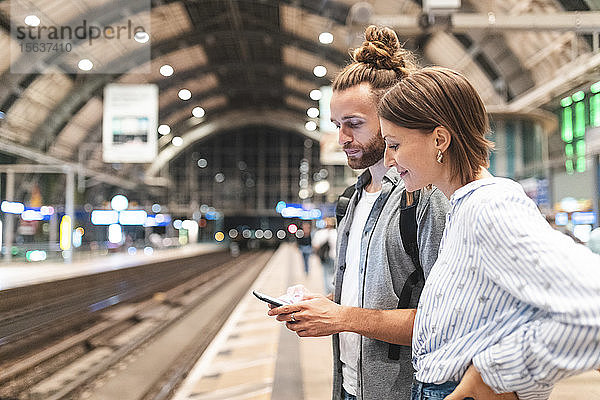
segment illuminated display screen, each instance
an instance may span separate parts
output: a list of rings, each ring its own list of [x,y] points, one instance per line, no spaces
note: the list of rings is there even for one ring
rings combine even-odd
[[[583,91],[579,91],[574,93],[570,96],[561,99],[560,104],[562,108],[561,115],[561,138],[565,145],[565,166],[567,173],[571,174],[575,171],[580,172],[585,172],[586,168],[585,151],[586,153],[586,127],[595,127],[600,126],[600,88],[600,82],[597,82],[590,86],[590,94],[588,95]]]
[[[117,143],[121,144],[135,142],[145,143],[148,141],[149,129],[149,118],[144,116],[140,117],[130,116],[121,116],[117,117],[113,117],[112,122],[113,143]]]

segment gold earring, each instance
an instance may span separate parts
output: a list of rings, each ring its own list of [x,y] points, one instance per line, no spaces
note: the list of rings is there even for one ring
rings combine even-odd
[[[438,163],[442,164],[443,162],[443,152],[442,154],[441,150],[438,150],[437,156],[436,158]]]

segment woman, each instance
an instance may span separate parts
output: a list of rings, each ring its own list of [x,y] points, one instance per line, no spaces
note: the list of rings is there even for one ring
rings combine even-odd
[[[493,177],[487,170],[489,152],[492,145],[485,137],[488,130],[488,121],[483,103],[471,84],[459,73],[443,68],[425,68],[402,80],[385,94],[378,108],[383,135],[386,145],[385,161],[387,166],[395,166],[409,191],[435,184],[450,200],[451,206],[437,260],[428,278],[420,300],[413,332],[413,365],[416,370],[412,399],[440,398],[453,399],[473,398],[484,399],[493,393],[475,389],[483,380],[495,393],[516,392],[520,399],[547,399],[555,382],[564,377],[598,367],[600,363],[600,257],[551,228],[520,186],[509,179]],[[427,397],[429,392],[439,397]]]

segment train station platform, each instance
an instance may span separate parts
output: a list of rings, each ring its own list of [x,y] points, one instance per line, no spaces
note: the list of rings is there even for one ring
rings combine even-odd
[[[226,249],[226,245],[207,243],[198,243],[170,249],[156,250],[150,255],[138,250],[137,254],[120,253],[103,256],[97,256],[78,260],[70,263],[47,261],[36,263],[15,262],[7,263],[0,263],[0,290],[3,290],[83,276],[90,275],[153,263],[179,259],[210,253]]]
[[[254,297],[250,290],[237,307],[214,340],[190,373],[173,400],[234,400],[251,399],[255,400],[278,399],[292,400],[309,399],[326,399],[331,397],[332,373],[331,338],[300,338],[294,333],[286,329],[284,324],[267,315],[268,306]],[[317,256],[311,256],[309,275],[305,276],[302,265],[302,257],[294,244],[282,244],[251,288],[275,296],[283,294],[288,286],[300,283],[315,292],[323,292],[323,273]]]
[[[249,290],[213,341],[196,364],[172,400],[321,400],[331,398],[332,376],[332,361],[331,338],[300,338],[285,328],[284,324],[267,315],[267,305],[254,297]],[[267,294],[277,296],[285,292],[287,287],[294,284],[303,284],[313,292],[323,292],[323,273],[317,256],[311,256],[311,267],[308,276],[304,274],[301,255],[296,246],[283,243],[251,287]],[[600,373],[594,371],[564,380],[557,385],[550,400],[600,400]]]

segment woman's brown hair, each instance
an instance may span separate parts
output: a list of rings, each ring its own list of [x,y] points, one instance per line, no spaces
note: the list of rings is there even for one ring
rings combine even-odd
[[[364,83],[369,83],[376,102],[386,91],[416,68],[416,63],[411,52],[402,48],[395,32],[390,28],[371,25],[365,29],[365,40],[361,46],[351,52],[353,62],[340,71],[334,79],[332,85],[333,91],[340,91]]]
[[[379,116],[399,126],[409,129],[416,129],[429,134],[437,127],[443,127],[451,133],[450,145],[443,156],[450,164],[452,178],[458,178],[463,185],[474,180],[481,168],[489,165],[489,154],[494,144],[485,138],[490,128],[484,104],[476,91],[466,78],[456,71],[439,67],[428,67],[414,72],[400,81],[383,96],[378,108]]]

